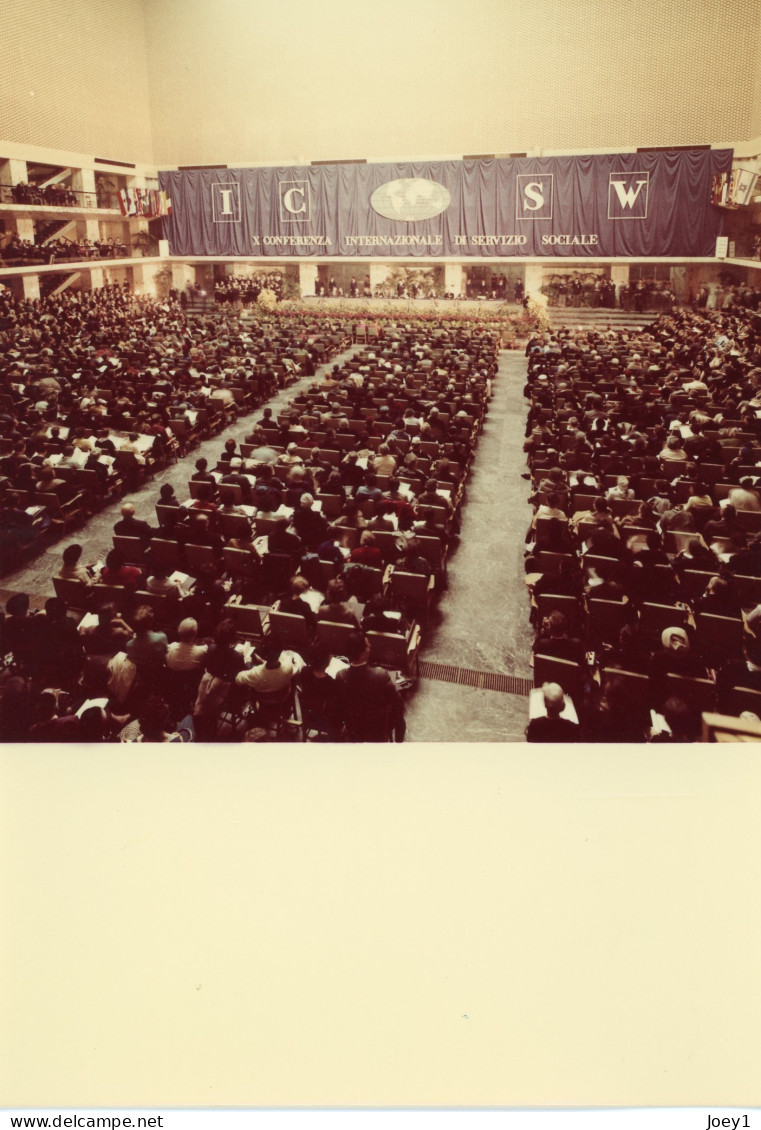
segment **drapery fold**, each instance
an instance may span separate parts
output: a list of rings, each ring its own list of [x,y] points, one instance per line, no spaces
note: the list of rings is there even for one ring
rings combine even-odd
[[[314,257],[446,258],[643,256],[670,257],[712,256],[723,229],[723,211],[710,203],[714,175],[732,169],[732,150],[693,149],[617,154],[507,159],[186,170],[159,172],[159,184],[171,199],[171,213],[162,223],[173,256]],[[401,213],[421,216],[414,220],[389,219],[372,209],[371,196],[380,187]]]

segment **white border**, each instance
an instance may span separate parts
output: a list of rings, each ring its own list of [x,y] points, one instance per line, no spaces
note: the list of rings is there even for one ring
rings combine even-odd
[[[280,217],[280,223],[304,223],[311,222],[311,199],[309,182],[305,179],[296,179],[292,180],[278,181],[278,197]],[[306,213],[290,214],[284,216],[283,201],[283,187],[287,185],[295,185],[304,186],[304,195],[307,205]]]
[[[545,221],[552,221],[554,212],[554,174],[550,173],[542,173],[538,174],[528,173],[516,174],[516,211],[515,219],[521,221],[530,220],[538,222]],[[534,180],[543,179],[548,177],[550,181],[550,212],[549,216],[536,214],[524,215],[519,214],[518,208],[521,197],[518,185],[518,182],[523,179]]]
[[[230,182],[213,182],[211,186],[213,219],[213,223],[240,223],[241,219],[240,183],[236,181]],[[218,196],[213,190],[220,187],[231,188],[234,190],[233,201],[234,199],[234,209],[232,218],[219,219],[217,216],[217,204]]]
[[[649,206],[649,183],[650,171],[627,171],[609,172],[608,201],[608,215],[607,217],[609,221],[624,220],[642,220],[648,218]],[[645,215],[641,216],[629,215],[611,216],[610,212],[611,192],[614,177],[629,176],[637,176],[646,178],[645,187]]]

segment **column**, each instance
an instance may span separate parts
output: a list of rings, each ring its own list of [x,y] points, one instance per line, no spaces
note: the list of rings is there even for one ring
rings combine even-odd
[[[22,160],[8,159],[6,160],[0,160],[0,185],[6,186],[10,185],[14,185],[27,182],[27,163]],[[1,192],[0,199],[11,204],[12,200],[10,190],[5,186]]]
[[[309,262],[299,264],[299,285],[301,298],[314,296],[318,273],[318,268],[316,263]]]
[[[87,207],[94,206],[97,200],[96,196],[95,175],[92,169],[73,169],[71,179],[71,187],[74,192],[79,193],[86,193],[86,196],[78,197],[78,205],[82,207]]]
[[[94,290],[102,288],[104,284],[104,278],[103,269],[99,267],[98,268],[86,269],[82,269],[82,290]]]
[[[630,271],[629,264],[613,264],[611,267],[611,281],[615,284],[616,290],[616,306],[620,308],[620,292],[623,287],[629,285]]]
[[[446,293],[453,293],[456,297],[461,293],[463,286],[463,266],[460,264],[452,264],[446,263],[444,269],[444,287]]]
[[[525,281],[524,285],[526,294],[533,297],[539,295],[541,287],[543,283],[543,274],[544,268],[542,264],[537,264],[527,263],[525,267]]]
[[[34,220],[30,219],[15,217],[9,217],[12,230],[23,240],[27,240],[33,243],[35,239]]]
[[[387,280],[389,267],[388,263],[370,263],[369,270],[370,280],[371,288],[374,294],[376,286],[383,286]]]
[[[40,288],[39,275],[25,275],[21,276],[24,300],[29,301],[33,301],[40,298]]]
[[[132,280],[132,290],[135,295],[144,295],[155,296],[157,292],[156,289],[156,275],[161,268],[159,264],[151,263],[147,263],[142,265],[127,268],[129,279],[129,273],[131,270]]]
[[[191,265],[184,263],[175,263],[173,262],[171,266],[172,276],[171,287],[181,292],[185,290],[186,286],[195,282],[195,270]]]

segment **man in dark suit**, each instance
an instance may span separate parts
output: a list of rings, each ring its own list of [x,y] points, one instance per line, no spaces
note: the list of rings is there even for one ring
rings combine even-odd
[[[337,673],[336,680],[338,694],[337,713],[344,725],[346,738],[351,741],[366,742],[403,741],[406,729],[402,700],[388,673],[383,669],[369,666],[370,645],[366,635],[360,630],[348,637],[344,649],[351,666]]]
[[[114,534],[121,536],[137,537],[143,540],[148,540],[159,532],[146,522],[135,518],[135,506],[130,503],[124,503],[121,507],[121,518],[114,526]]]

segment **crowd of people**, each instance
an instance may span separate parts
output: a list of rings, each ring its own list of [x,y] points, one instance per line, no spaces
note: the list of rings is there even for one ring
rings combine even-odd
[[[56,262],[71,262],[89,259],[107,259],[124,258],[129,256],[129,250],[126,244],[113,238],[93,240],[87,239],[79,239],[71,240],[65,237],[48,239],[38,242],[34,242],[20,238],[17,234],[12,234],[0,249],[0,256],[8,266],[28,265],[37,263],[48,264]]]
[[[730,309],[661,315],[641,332],[564,330],[536,336],[529,342],[527,395],[530,403],[526,444],[535,513],[527,538],[526,565],[536,636],[534,648],[535,685],[544,687],[543,704],[528,728],[529,740],[586,741],[699,741],[702,711],[714,709],[736,716],[761,714],[761,318],[749,305]]]
[[[403,740],[402,674],[393,679],[372,649],[389,640],[402,643],[398,664],[409,675],[408,658],[418,645],[431,595],[443,582],[447,545],[456,534],[462,486],[496,367],[496,339],[484,331],[426,325],[424,329],[387,326],[374,352],[361,352],[300,395],[278,418],[266,407],[241,445],[228,438],[214,467],[199,459],[183,500],[166,484],[160,489],[156,525],[138,520],[129,501],[114,528],[114,548],[103,562],[84,563],[79,543],[65,546],[55,595],[36,613],[21,593],[6,608],[2,645],[6,666],[0,714],[5,740],[133,740],[254,739],[288,734],[296,685],[303,732],[334,740]],[[43,481],[47,491],[65,491],[67,460],[108,467],[113,441],[126,439],[135,457],[153,458],[153,446],[175,438],[168,422],[212,398],[207,393],[236,381],[240,392],[264,369],[282,385],[347,345],[348,337],[311,326],[307,313],[266,325],[258,339],[221,314],[187,324],[177,303],[134,299],[120,287],[36,306],[0,299],[0,324],[10,355],[0,375],[11,451],[2,461],[4,515],[21,509],[19,485]],[[271,604],[270,633],[246,639],[244,628],[251,605]],[[331,632],[344,630],[338,647]]]
[[[12,203],[35,205],[46,205],[56,207],[76,207],[81,197],[67,185],[60,182],[41,186],[23,182],[10,186],[10,197]]]
[[[231,276],[224,280],[215,283],[214,292],[216,302],[220,304],[229,304],[239,308],[250,306],[258,300],[260,294],[265,290],[273,293],[279,302],[284,297],[285,285],[285,279],[283,274],[279,272],[259,273],[254,276]]]
[[[308,374],[347,340],[330,324],[314,325],[306,315],[287,326],[273,321],[243,330],[224,316],[188,322],[178,302],[133,297],[127,286],[107,286],[90,292],[69,291],[35,302],[16,300],[8,289],[0,289],[0,419],[4,452],[0,460],[0,564],[13,565],[68,520],[71,508],[87,513],[108,502],[116,490],[135,489],[151,469],[222,429],[238,412],[250,411],[297,375]]]

